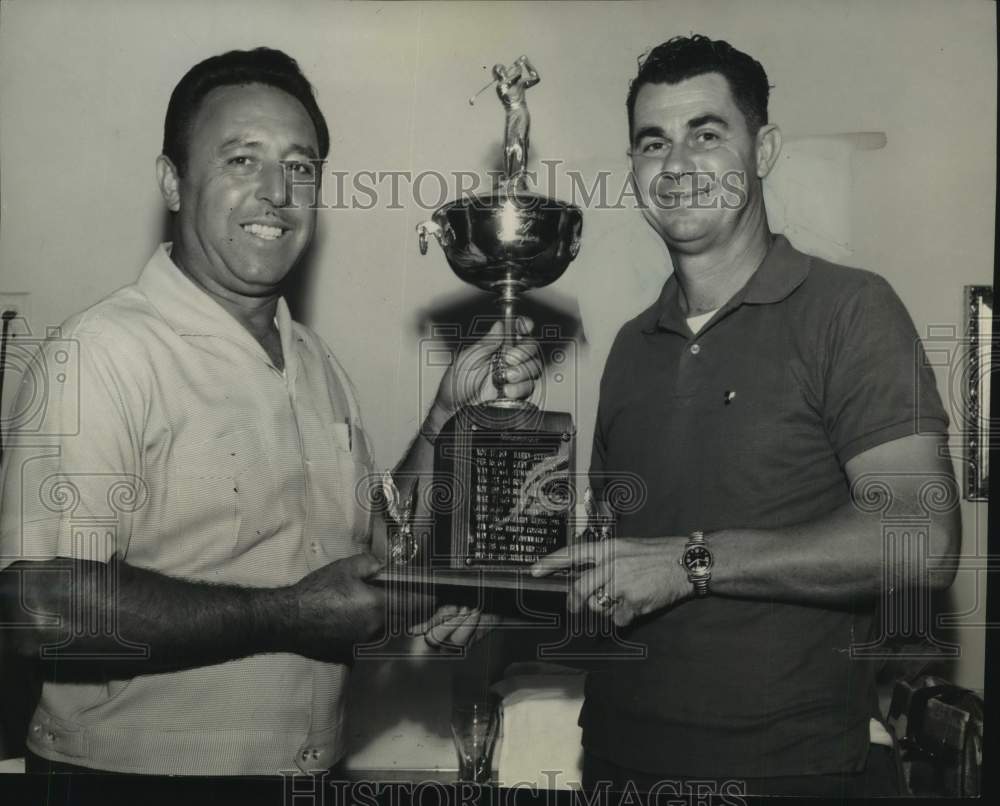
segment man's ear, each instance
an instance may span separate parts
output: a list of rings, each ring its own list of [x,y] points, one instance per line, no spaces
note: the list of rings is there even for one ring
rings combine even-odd
[[[158,185],[168,208],[172,212],[178,212],[180,208],[179,175],[175,165],[169,157],[161,154],[156,158],[156,172]]]
[[[757,177],[762,179],[770,173],[776,163],[781,150],[782,140],[780,129],[774,124],[766,124],[759,129],[756,138],[756,149]]]

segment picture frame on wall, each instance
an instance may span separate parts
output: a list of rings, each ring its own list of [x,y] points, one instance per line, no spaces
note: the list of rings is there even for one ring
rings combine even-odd
[[[983,285],[965,286],[965,304],[967,319],[968,354],[967,358],[965,399],[966,407],[964,442],[966,464],[965,497],[971,501],[988,501],[989,483],[990,412],[990,390],[993,332],[992,324],[993,302],[993,287]]]

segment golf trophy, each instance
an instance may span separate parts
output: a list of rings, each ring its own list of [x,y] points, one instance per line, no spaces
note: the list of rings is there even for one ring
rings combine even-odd
[[[388,575],[433,578],[434,583],[502,588],[565,589],[564,578],[532,578],[524,569],[539,558],[567,545],[573,534],[575,430],[570,413],[541,410],[530,402],[504,397],[502,351],[517,342],[515,307],[520,293],[555,282],[579,252],[583,215],[578,207],[528,191],[527,175],[530,117],[525,98],[526,90],[539,82],[539,74],[524,55],[508,67],[495,65],[493,84],[506,112],[502,177],[489,197],[468,196],[441,206],[417,229],[421,254],[426,254],[431,237],[437,240],[453,272],[462,280],[496,296],[503,322],[503,346],[494,357],[492,380],[498,394],[495,400],[463,408],[445,425],[435,441],[434,486],[426,545],[417,540],[407,518],[416,505],[390,506]],[[384,481],[386,499],[395,499],[390,480]]]

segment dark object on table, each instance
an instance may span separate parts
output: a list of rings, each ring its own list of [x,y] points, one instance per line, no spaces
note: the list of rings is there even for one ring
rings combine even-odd
[[[927,675],[910,682],[896,682],[887,720],[897,736],[904,780],[911,794],[920,796],[979,797],[981,793],[982,744],[984,713],[984,701],[972,691],[948,683],[942,679]]]

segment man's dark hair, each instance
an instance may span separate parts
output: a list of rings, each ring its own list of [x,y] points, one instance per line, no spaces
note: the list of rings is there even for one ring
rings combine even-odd
[[[246,51],[234,50],[204,60],[190,69],[174,88],[167,109],[164,126],[163,154],[172,160],[179,174],[183,175],[187,166],[188,137],[194,120],[206,95],[215,88],[234,85],[263,84],[283,90],[298,100],[304,107],[312,121],[316,131],[320,157],[326,158],[329,147],[329,131],[324,117],[316,102],[310,82],[306,79],[295,60],[281,51],[264,47]]]
[[[753,135],[768,122],[768,106],[769,88],[767,76],[761,64],[748,55],[734,48],[726,41],[716,40],[700,35],[688,37],[676,36],[654,48],[641,63],[637,76],[631,83],[627,100],[627,106],[630,136],[633,128],[635,100],[641,87],[646,84],[675,84],[686,79],[709,73],[719,73],[726,79],[737,106],[745,117],[749,131]]]

